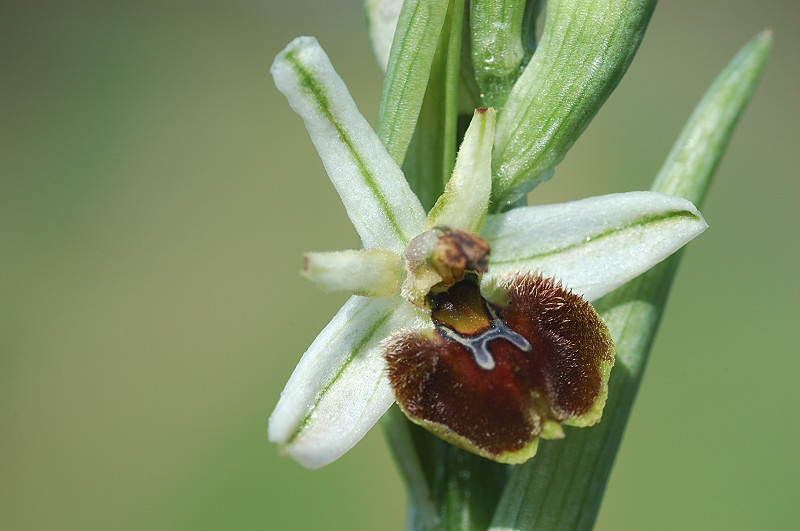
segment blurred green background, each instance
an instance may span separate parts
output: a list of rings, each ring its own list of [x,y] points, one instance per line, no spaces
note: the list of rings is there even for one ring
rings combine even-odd
[[[300,122],[274,87],[267,69],[275,54],[297,34],[317,35],[366,116],[374,118],[382,80],[367,45],[360,1],[238,1],[220,2],[4,2],[0,8],[0,444],[0,528],[12,530],[169,529],[401,529],[404,521],[404,493],[378,429],[340,460],[320,471],[308,471],[280,456],[265,434],[268,415],[298,358],[346,297],[319,293],[297,275],[302,251],[353,248],[357,238]],[[676,0],[660,4],[629,74],[552,179],[531,194],[531,203],[558,201],[647,187],[696,101],[720,69],[749,38],[768,25],[775,30],[775,49],[762,82],[735,135],[703,211],[711,226],[687,252],[612,476],[598,524],[598,529],[792,529],[800,526],[800,430],[796,419],[800,382],[798,156],[800,149],[800,6],[790,1]]]

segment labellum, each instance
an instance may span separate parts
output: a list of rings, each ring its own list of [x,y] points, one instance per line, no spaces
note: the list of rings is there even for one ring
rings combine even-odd
[[[530,273],[522,273],[506,277],[498,287],[507,296],[504,305],[495,305],[481,296],[477,275],[471,274],[440,293],[431,292],[429,299],[435,331],[430,334],[403,332],[390,337],[385,345],[389,379],[400,407],[409,418],[447,441],[464,449],[499,462],[512,463],[524,462],[535,454],[539,438],[563,438],[562,425],[588,426],[599,421],[606,398],[608,376],[614,361],[614,349],[608,330],[591,305],[553,279]]]

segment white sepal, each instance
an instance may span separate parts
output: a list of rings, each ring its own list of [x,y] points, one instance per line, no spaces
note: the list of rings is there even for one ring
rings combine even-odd
[[[284,94],[292,107],[302,118],[330,178],[338,192],[353,223],[365,247],[380,247],[400,253],[410,239],[421,232],[426,215],[418,199],[411,190],[401,170],[388,153],[370,125],[358,110],[344,83],[334,69],[325,53],[313,37],[299,37],[290,43],[276,58],[271,68],[277,88]]]
[[[652,192],[630,192],[595,197],[567,203],[517,208],[505,213],[487,216],[481,235],[491,243],[489,274],[494,278],[513,271],[536,271],[559,278],[565,285],[588,300],[594,300],[648,270],[705,230],[708,224],[689,200]]]
[[[398,297],[384,298],[367,298],[355,296],[350,298],[307,350],[285,387],[269,421],[269,438],[282,446],[287,453],[306,467],[319,468],[337,459],[356,444],[377,421],[395,400],[385,372],[385,364],[380,343],[391,333],[404,328],[424,328],[422,313]]]

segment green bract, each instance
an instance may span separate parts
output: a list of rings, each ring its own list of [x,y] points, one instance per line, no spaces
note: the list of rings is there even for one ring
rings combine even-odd
[[[549,0],[547,4],[544,31],[534,54],[510,92],[498,124],[494,170],[493,201],[497,209],[515,202],[542,180],[549,178],[551,171],[577,139],[609,96],[627,69],[639,45],[655,5],[653,0]]]
[[[355,293],[310,346],[292,375],[270,419],[269,436],[306,467],[321,467],[342,455],[367,432],[395,400],[385,372],[385,339],[400,331],[430,336],[435,332],[427,297],[431,288],[448,280],[425,242],[426,234],[440,226],[461,230],[487,241],[491,249],[488,271],[481,277],[482,290],[490,300],[501,300],[504,281],[510,275],[542,274],[560,279],[565,287],[591,301],[641,274],[703,231],[707,225],[695,207],[687,200],[651,192],[635,192],[597,197],[565,204],[518,208],[502,213],[489,214],[490,197],[509,189],[489,170],[519,156],[506,147],[498,160],[495,113],[491,108],[476,111],[458,153],[454,172],[445,192],[427,216],[399,167],[365,120],[315,39],[301,36],[280,53],[271,68],[277,86],[302,118],[364,246],[362,251],[308,254],[305,274],[327,289],[345,289]]]
[[[473,75],[463,75],[477,106],[495,106],[499,111],[493,163],[492,211],[503,210],[514,204],[541,181],[546,180],[595,115],[622,78],[635,55],[656,4],[655,0],[550,0],[546,2],[546,19],[539,42],[533,43],[534,26],[543,1],[476,0],[469,3],[469,19],[462,22],[468,29],[470,48],[460,52],[470,60],[461,62]],[[448,1],[404,1],[401,11],[397,0],[369,0],[366,5],[372,43],[380,62],[388,61],[378,121],[379,136],[397,162],[402,164],[417,123],[426,119],[422,97],[427,101],[439,92],[433,108],[446,108],[453,91],[443,86],[457,81],[460,72],[452,57],[443,57],[446,51],[458,54],[460,40],[453,46],[436,40],[445,32],[461,34],[462,23],[458,6],[453,6],[455,13],[447,20]],[[452,113],[446,113],[437,120],[447,120]],[[391,54],[385,54],[391,42]],[[389,15],[399,12],[399,19]],[[421,183],[423,189],[431,184]]]

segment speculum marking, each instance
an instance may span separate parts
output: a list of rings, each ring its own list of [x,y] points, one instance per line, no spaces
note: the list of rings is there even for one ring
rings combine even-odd
[[[471,355],[474,361],[482,370],[493,370],[496,366],[494,358],[489,347],[489,343],[495,340],[505,340],[523,352],[530,352],[531,346],[528,340],[507,326],[492,305],[484,301],[484,307],[487,311],[492,324],[486,329],[474,335],[464,335],[445,325],[437,322],[436,327],[442,336],[463,346]]]

